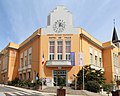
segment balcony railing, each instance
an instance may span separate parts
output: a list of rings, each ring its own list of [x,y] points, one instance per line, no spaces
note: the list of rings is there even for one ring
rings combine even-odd
[[[46,66],[51,67],[60,67],[58,66],[67,67],[72,67],[71,62],[70,60],[50,60],[46,61]]]

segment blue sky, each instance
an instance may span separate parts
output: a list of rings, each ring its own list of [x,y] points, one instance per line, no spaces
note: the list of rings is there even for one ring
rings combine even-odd
[[[47,25],[47,17],[51,10],[52,11],[58,5],[63,5],[73,14],[73,18],[74,26],[77,27],[81,27],[87,31],[90,34],[97,39],[102,42],[110,41],[112,37],[112,31],[114,26],[113,21],[114,18],[116,20],[116,24],[115,24],[118,35],[120,35],[120,0],[0,0],[0,50],[1,50],[5,47],[6,47],[9,42],[14,42],[19,44],[23,41],[29,36],[36,30],[39,28],[44,27]]]

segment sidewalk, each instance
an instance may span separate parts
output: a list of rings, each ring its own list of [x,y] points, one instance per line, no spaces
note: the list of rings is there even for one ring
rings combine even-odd
[[[40,93],[45,96],[57,96],[56,93],[52,93],[42,92],[34,90],[27,89],[18,87],[13,86],[3,85],[4,86],[9,88],[13,88],[14,89],[24,91],[29,92],[33,91],[32,92]],[[84,95],[74,95],[66,94],[66,96],[86,96]]]
[[[12,88],[23,91],[29,92],[33,91],[32,92],[40,93],[45,96],[57,96],[56,93],[52,93],[42,92],[34,90],[27,89],[18,87],[11,86],[5,85],[5,87]],[[86,96],[84,95],[74,95],[66,94],[66,96]]]
[[[40,91],[32,90],[18,87],[11,86],[5,85],[1,85],[9,88],[12,88],[18,90],[29,92],[35,92],[39,94],[39,93],[45,96],[56,96],[56,94],[57,90],[56,92],[57,88],[56,87],[48,88],[45,89]],[[95,93],[84,90],[78,90],[66,89],[66,96],[107,96],[109,95],[104,92],[102,94],[100,93]],[[113,96],[111,94],[108,96]],[[51,90],[54,90],[52,93]],[[56,88],[56,89],[55,90],[55,88]]]
[[[57,94],[55,93],[47,93],[34,90],[27,89],[18,87],[6,85],[0,84],[0,86],[3,86],[14,89],[27,92],[29,93],[34,92],[39,94],[39,93],[45,96],[55,96]]]
[[[108,96],[108,93],[107,95],[106,92],[98,93],[91,92],[86,90],[76,90],[72,89],[69,87],[64,87],[65,90],[66,88],[66,92],[67,96],[69,95],[72,96]],[[57,87],[50,87],[43,89],[42,92],[55,93],[57,92]],[[113,96],[111,95],[109,95],[109,96]]]

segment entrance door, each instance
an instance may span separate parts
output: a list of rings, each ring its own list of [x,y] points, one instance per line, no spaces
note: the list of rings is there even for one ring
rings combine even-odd
[[[66,70],[53,70],[53,74],[54,86],[62,86],[60,85],[66,86],[66,79],[67,81],[66,76]]]

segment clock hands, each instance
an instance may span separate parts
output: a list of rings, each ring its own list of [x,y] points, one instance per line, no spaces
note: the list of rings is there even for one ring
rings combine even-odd
[[[53,29],[54,31],[59,33],[64,31],[65,27],[65,22],[62,20],[57,20],[54,24]]]
[[[59,27],[62,27],[62,23],[59,23]]]

